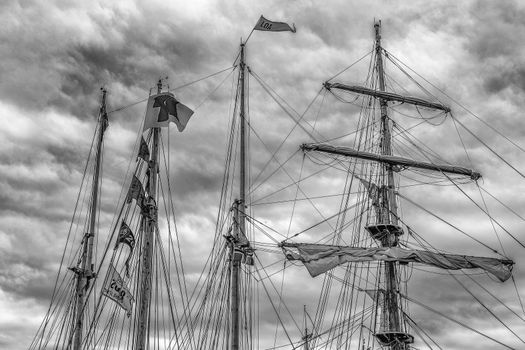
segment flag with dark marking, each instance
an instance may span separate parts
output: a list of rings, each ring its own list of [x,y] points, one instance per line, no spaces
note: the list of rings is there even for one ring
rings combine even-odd
[[[143,203],[145,198],[145,194],[143,186],[139,179],[134,175],[129,189],[126,201],[127,203],[131,203],[134,198],[136,200],[138,204],[142,206],[142,202]]]
[[[135,238],[132,231],[127,224],[123,221],[120,228],[117,239],[117,248],[120,243],[126,244],[130,249],[130,253],[129,251],[128,257],[125,262],[126,276],[129,277],[130,265],[131,258],[132,256],[135,243]]]
[[[137,159],[140,158],[144,160],[145,162],[149,162],[150,152],[149,153],[149,148],[146,142],[142,136],[139,149]]]
[[[291,31],[292,33],[296,33],[296,29],[295,24],[290,25],[284,22],[276,22],[268,20],[261,15],[261,16],[254,28],[254,30],[263,31],[271,31],[276,32],[287,31]]]
[[[135,238],[131,230],[127,224],[123,221],[120,228],[117,239],[117,245],[121,243],[128,245],[131,250],[133,250],[135,243]]]
[[[171,121],[175,123],[179,132],[182,132],[185,128],[190,118],[194,112],[188,107],[181,103],[169,92],[166,92],[150,96],[148,101],[143,131],[153,127],[167,127]]]
[[[107,278],[105,280],[104,285],[102,289],[102,294],[106,296],[116,302],[122,308],[127,311],[127,317],[131,316],[132,306],[134,298],[129,290],[126,286],[123,279],[112,265],[109,265]]]

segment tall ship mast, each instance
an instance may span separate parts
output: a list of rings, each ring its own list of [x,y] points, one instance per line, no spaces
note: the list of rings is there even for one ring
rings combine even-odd
[[[86,295],[88,293],[90,281],[95,277],[93,258],[93,250],[96,231],[96,225],[98,210],[98,199],[100,188],[100,174],[104,133],[108,125],[108,118],[106,108],[106,97],[107,91],[102,88],[102,99],[99,113],[98,130],[97,141],[95,147],[95,159],[91,195],[91,200],[88,219],[89,224],[88,229],[82,241],[82,252],[80,258],[79,266],[75,266],[70,268],[76,275],[76,297],[74,300],[74,308],[75,312],[73,320],[74,323],[71,328],[73,341],[72,348],[73,350],[81,349],[81,344],[83,337],[83,333],[85,314],[88,305]]]
[[[106,90],[104,90],[93,146],[88,164],[93,164],[92,186],[88,191],[80,189],[79,200],[84,192],[91,194],[86,216],[80,211],[75,212],[71,226],[75,227],[85,223],[87,229],[76,255],[69,259],[77,263],[67,271],[60,269],[50,307],[29,349],[99,349],[120,348],[141,349],[178,347],[184,340],[190,344],[194,342],[191,330],[183,341],[178,328],[185,329],[191,325],[188,306],[189,296],[183,274],[184,268],[181,258],[172,197],[167,194],[171,188],[170,178],[164,170],[168,169],[169,151],[162,140],[162,130],[173,124],[182,132],[193,113],[191,109],[177,100],[169,91],[162,91],[164,81],[159,80],[156,93],[149,96],[143,123],[139,132],[122,192],[117,205],[118,209],[108,234],[94,236],[97,231],[103,156],[103,139],[108,123],[108,114],[106,110]],[[78,243],[73,239],[67,241],[64,253],[74,251]],[[165,213],[159,220],[159,207]],[[84,204],[77,204],[75,208],[83,208]],[[100,259],[95,264],[95,255]]]
[[[354,219],[354,231],[351,237],[343,239],[350,245],[339,245],[343,238],[341,234],[346,224],[344,215],[339,222],[332,244],[282,242],[281,247],[289,260],[302,262],[313,277],[331,271],[337,266],[345,266],[346,274],[339,279],[343,284],[340,295],[338,301],[339,305],[347,304],[354,313],[358,310],[357,304],[371,304],[369,309],[364,308],[357,314],[340,314],[339,321],[347,327],[347,332],[358,333],[357,337],[334,330],[328,332],[335,338],[327,343],[332,346],[349,348],[407,350],[422,342],[431,348],[434,341],[414,320],[409,314],[408,301],[414,301],[408,295],[408,268],[414,263],[424,264],[448,270],[481,269],[503,282],[510,278],[514,262],[501,254],[497,257],[481,257],[446,253],[435,248],[421,237],[408,225],[398,209],[398,200],[402,198],[399,175],[409,168],[424,174],[433,172],[453,183],[457,181],[478,181],[482,175],[474,169],[434,161],[435,155],[419,150],[427,159],[419,160],[393,155],[393,127],[398,125],[389,113],[397,112],[399,108],[415,108],[421,116],[427,110],[441,117],[451,113],[451,109],[439,102],[387,91],[383,57],[391,58],[381,44],[381,22],[374,23],[375,39],[373,65],[368,87],[329,81],[324,83],[324,88],[342,101],[347,101],[345,94],[356,96],[365,108],[375,111],[373,105],[377,104],[378,119],[371,114],[362,116],[358,134],[362,141],[353,147],[339,146],[322,142],[303,144],[300,148],[307,154],[319,154],[332,159],[347,172],[347,192],[351,189],[355,179],[364,193],[364,202],[360,204],[354,200],[354,206],[359,208]],[[329,302],[330,289],[335,273],[330,273],[325,279],[319,305]],[[352,193],[348,192],[341,207],[346,216]],[[318,309],[316,322],[323,322],[325,310]],[[413,237],[422,250],[411,248]],[[411,135],[398,127],[397,135]],[[413,331],[422,339],[416,343]],[[369,237],[361,235],[362,227]],[[512,329],[510,333],[522,341]],[[509,346],[495,340],[498,345]],[[323,159],[313,155],[311,159]],[[365,318],[369,320],[368,326],[364,322]]]
[[[200,78],[172,89],[161,78],[146,99],[144,118],[130,152],[128,170],[118,180],[123,183],[120,195],[110,199],[117,209],[109,227],[99,229],[104,157],[104,139],[110,116],[139,102],[108,112],[104,90],[84,178],[72,222],[71,234],[82,232],[79,238],[68,238],[49,308],[29,349],[213,349],[236,350],[271,349],[309,349],[396,350],[448,348],[433,333],[429,313],[475,337],[478,344],[516,349],[525,343],[519,331],[525,314],[512,272],[515,261],[508,257],[498,231],[517,246],[525,247],[518,237],[504,227],[473,194],[486,190],[480,184],[482,176],[475,166],[465,166],[471,158],[455,155],[453,163],[431,148],[433,134],[419,133],[422,127],[444,127],[447,122],[460,123],[443,94],[439,98],[408,73],[413,72],[382,46],[381,22],[373,23],[374,42],[364,80],[354,84],[345,79],[359,79],[347,67],[325,83],[301,113],[282,97],[299,90],[294,82],[285,89],[275,88],[260,74],[257,60],[248,59],[248,43],[254,31],[296,33],[295,25],[272,21],[261,16],[234,56],[232,66],[205,77],[220,77],[210,96],[231,79],[231,105],[224,125],[226,148],[222,180],[217,190],[218,206],[214,232],[179,232],[174,201],[178,195],[170,154],[178,150],[170,142],[170,125],[182,142],[195,131],[186,127],[195,113],[173,93],[204,80]],[[489,219],[470,224],[474,234],[418,203],[427,186],[435,186],[448,200],[453,190],[466,196]],[[428,305],[435,296],[430,283],[447,283],[473,299],[473,304],[487,314],[488,325],[470,325],[461,316]],[[493,291],[512,281],[519,304],[502,301]],[[501,247],[495,248],[487,243],[485,224],[493,227]],[[202,246],[200,256],[187,256],[183,240]],[[468,238],[475,246],[446,241],[455,233]],[[292,45],[294,35],[275,36],[286,46]],[[399,68],[406,85],[387,68]],[[249,47],[257,55],[262,48],[252,40]],[[506,333],[494,335],[490,330],[495,324]],[[269,106],[263,114],[255,109],[262,104]],[[487,294],[498,308],[486,304]],[[416,286],[422,280],[430,286]]]
[[[154,239],[157,229],[158,208],[157,185],[159,147],[160,127],[152,127],[152,139],[151,143],[152,147],[148,165],[149,176],[147,178],[148,195],[142,198],[144,208],[140,208],[146,212],[141,223],[144,227],[144,235],[141,248],[142,254],[140,264],[139,291],[137,318],[138,328],[134,345],[134,349],[140,350],[147,349],[147,345],[149,334],[150,307],[152,294],[152,282],[153,278],[152,273]],[[160,95],[162,91],[162,83],[160,80],[157,85],[157,94]]]

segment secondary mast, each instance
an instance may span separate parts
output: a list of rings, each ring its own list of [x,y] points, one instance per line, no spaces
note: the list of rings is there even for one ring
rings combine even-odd
[[[154,126],[152,134],[152,149],[149,164],[148,163],[150,174],[148,181],[148,195],[145,200],[147,209],[147,214],[142,218],[143,232],[142,246],[141,248],[142,256],[140,264],[141,268],[140,273],[140,281],[137,317],[137,330],[134,345],[134,350],[145,350],[147,347],[147,340],[149,336],[149,327],[150,305],[152,286],[152,278],[151,274],[152,268],[152,261],[154,240],[154,236],[157,225],[157,215],[158,210],[156,197],[158,170],[158,159],[160,128]],[[162,90],[162,82],[159,78],[157,85],[157,93],[160,94]]]
[[[84,312],[87,304],[86,299],[86,294],[89,288],[90,280],[95,277],[94,268],[92,261],[94,239],[95,235],[98,206],[98,201],[102,152],[102,146],[104,133],[108,125],[108,118],[106,110],[106,97],[107,91],[102,88],[102,98],[99,113],[99,131],[96,146],[95,161],[92,185],[91,194],[91,201],[89,215],[89,223],[88,232],[84,234],[80,269],[77,266],[70,269],[77,274],[77,278],[76,289],[75,312],[73,332],[73,350],[79,350],[81,347],[84,316]]]
[[[230,316],[231,321],[230,336],[230,350],[239,350],[239,341],[240,335],[239,331],[240,315],[239,307],[240,301],[239,295],[240,289],[239,277],[240,279],[240,267],[243,254],[241,247],[247,243],[245,237],[245,224],[246,216],[244,211],[246,204],[246,136],[245,107],[245,44],[241,42],[239,81],[240,79],[240,110],[239,115],[240,131],[240,173],[239,186],[240,198],[234,202],[234,208],[235,213],[234,220],[234,236],[231,242],[230,258],[231,264],[231,275]]]

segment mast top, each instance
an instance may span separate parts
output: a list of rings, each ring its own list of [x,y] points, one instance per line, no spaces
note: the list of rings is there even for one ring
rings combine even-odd
[[[379,50],[381,46],[380,41],[381,43],[381,35],[380,31],[381,25],[381,21],[379,20],[380,21],[375,22],[374,26],[375,32],[376,45],[376,49],[378,49]]]
[[[161,93],[163,84],[162,83],[162,78],[159,78],[158,82],[157,83],[157,93]]]

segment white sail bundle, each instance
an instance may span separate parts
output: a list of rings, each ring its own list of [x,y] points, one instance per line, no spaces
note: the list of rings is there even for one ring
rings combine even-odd
[[[470,269],[479,268],[495,276],[502,282],[510,278],[513,265],[513,261],[506,259],[499,259],[487,257],[481,257],[451,254],[446,254],[434,252],[396,247],[370,247],[370,248],[301,243],[294,244],[290,243],[283,243],[282,247],[288,260],[297,260],[303,263],[312,277],[317,276],[330,270],[339,265],[350,262],[389,261],[397,261],[401,263],[421,263],[449,270]],[[289,249],[294,247],[295,251]]]

